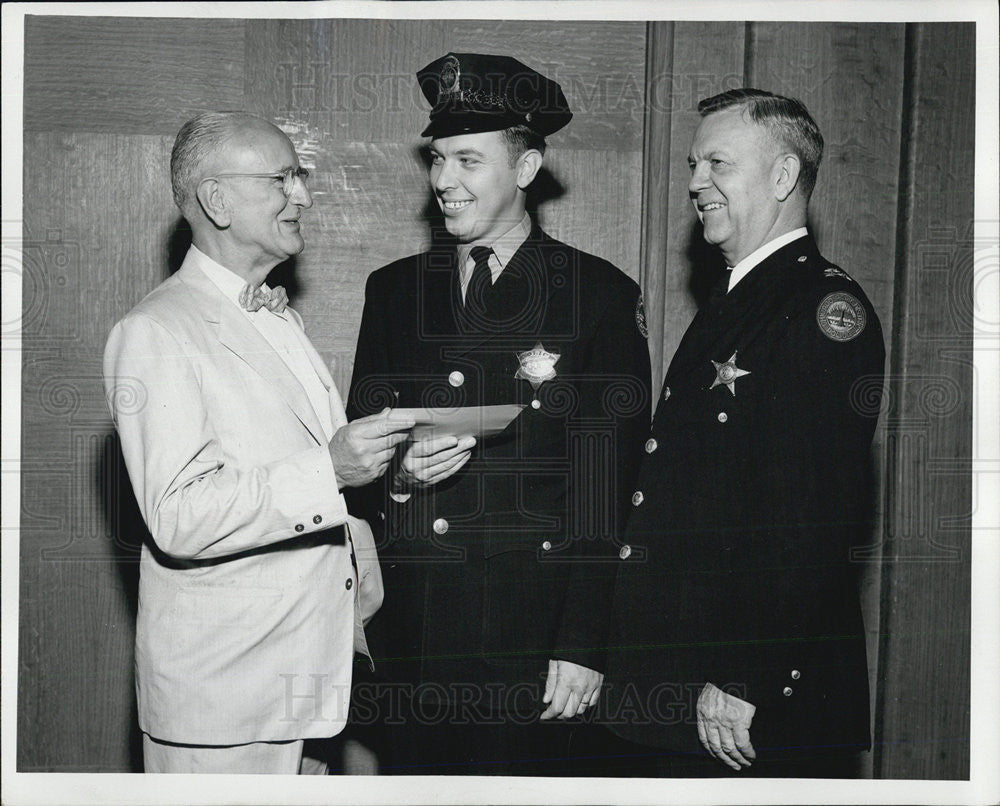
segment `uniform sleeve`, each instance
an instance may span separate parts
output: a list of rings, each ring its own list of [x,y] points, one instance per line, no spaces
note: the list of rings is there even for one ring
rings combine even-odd
[[[869,303],[855,290],[852,299],[865,310],[865,328],[849,339],[842,339],[850,331],[824,333],[816,318],[828,293],[845,294],[844,287],[826,285],[810,296],[793,318],[776,354],[770,416],[754,430],[752,473],[747,472],[748,506],[736,556],[725,559],[727,600],[741,603],[705,651],[705,680],[719,686],[742,686],[743,698],[758,706],[780,701],[794,671],[805,675],[810,667],[829,664],[839,642],[858,639],[842,632],[858,596],[850,549],[866,536],[871,448],[884,378],[884,348],[879,321]]]
[[[614,425],[613,440],[610,449],[599,452],[611,471],[580,482],[588,485],[585,496],[613,496],[611,532],[599,535],[596,541],[575,541],[574,552],[584,558],[572,565],[554,657],[600,671],[605,669],[611,605],[619,548],[618,535],[622,532],[641,457],[641,447],[649,432],[651,399],[650,390],[651,381],[650,362],[646,338],[639,328],[641,301],[638,288],[633,282],[606,306],[597,326],[580,390],[581,404],[578,417],[581,423],[613,421]],[[588,457],[570,456],[571,466],[582,467]],[[590,447],[601,443],[597,439]]]
[[[185,354],[182,344],[161,324],[147,316],[133,315],[120,322],[110,334],[104,353],[105,392],[119,433],[124,458],[144,520],[157,547],[168,556],[189,561],[234,555],[346,522],[346,504],[337,489],[333,466],[326,445],[295,452],[270,463],[244,468],[227,461],[220,438],[202,401],[203,393],[193,360]]]

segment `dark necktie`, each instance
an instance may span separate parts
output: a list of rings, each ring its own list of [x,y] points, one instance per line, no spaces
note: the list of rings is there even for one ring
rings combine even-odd
[[[465,303],[467,308],[471,305],[480,310],[485,309],[492,286],[491,272],[489,266],[489,258],[493,251],[490,247],[476,246],[469,250],[475,264],[471,279],[467,288]]]

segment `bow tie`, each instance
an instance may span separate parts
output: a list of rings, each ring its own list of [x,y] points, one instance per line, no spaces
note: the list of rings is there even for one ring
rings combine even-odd
[[[262,306],[275,313],[281,313],[287,306],[288,298],[283,286],[276,286],[269,291],[264,291],[262,287],[253,288],[248,283],[243,289],[239,297],[239,303],[246,311],[257,312]]]

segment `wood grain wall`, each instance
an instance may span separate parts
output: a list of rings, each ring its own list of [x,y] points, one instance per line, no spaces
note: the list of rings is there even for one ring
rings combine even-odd
[[[904,127],[913,134],[904,140],[899,162],[901,192],[897,212],[893,312],[893,353],[885,419],[885,489],[880,640],[884,671],[879,680],[876,729],[883,735],[876,756],[876,767],[887,777],[908,777],[914,769],[923,777],[968,777],[970,708],[970,545],[972,502],[973,313],[973,124],[970,114],[975,102],[975,75],[972,62],[954,55],[974,52],[971,26],[907,25],[904,83]]]
[[[136,548],[142,529],[103,398],[99,361],[109,327],[176,266],[186,244],[185,226],[171,205],[167,164],[172,139],[184,119],[211,109],[248,109],[280,122],[314,175],[314,206],[305,217],[306,251],[283,278],[341,389],[349,382],[365,278],[374,268],[425,246],[430,198],[418,135],[426,115],[412,73],[447,50],[509,53],[560,81],[576,114],[569,127],[551,137],[537,213],[551,234],[611,260],[644,285],[656,384],[694,311],[700,288],[694,266],[711,267],[687,199],[686,152],[697,121],[696,101],[723,88],[750,84],[803,98],[828,140],[810,221],[823,250],[862,282],[882,318],[893,377],[876,447],[876,521],[870,545],[859,547],[880,743],[873,755],[874,774],[899,777],[965,777],[968,773],[968,462],[971,434],[971,224],[973,28],[969,25],[916,25],[344,20],[182,20],[28,17],[26,29],[21,595],[17,764],[20,770],[126,771],[139,768],[132,674]],[[929,695],[944,688],[952,693],[946,706]]]

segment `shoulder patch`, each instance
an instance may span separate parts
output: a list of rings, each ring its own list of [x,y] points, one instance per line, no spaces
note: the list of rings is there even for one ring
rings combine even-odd
[[[820,330],[831,340],[839,342],[846,342],[854,339],[862,333],[867,323],[867,314],[863,305],[857,298],[850,294],[843,292],[835,292],[826,295],[819,303],[816,316]]]
[[[827,277],[833,277],[842,278],[847,280],[853,282],[853,278],[843,270],[835,266],[831,266],[825,269],[824,274]]]
[[[641,293],[640,293],[637,299],[635,310],[635,321],[638,329],[643,338],[648,339],[648,329],[644,310],[643,297]]]

